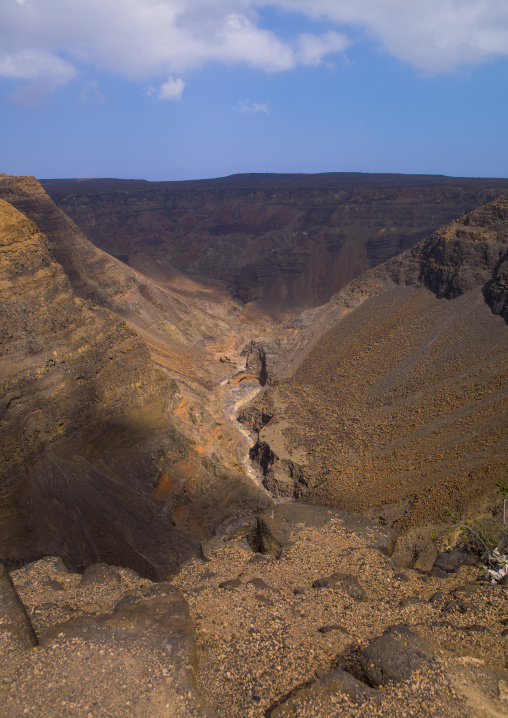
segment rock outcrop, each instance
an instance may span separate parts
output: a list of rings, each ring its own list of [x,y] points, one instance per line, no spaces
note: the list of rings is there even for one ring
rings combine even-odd
[[[43,186],[60,206],[98,247],[139,269],[149,259],[163,269],[222,281],[244,303],[254,303],[267,311],[297,311],[322,304],[354,278],[411,246],[439,227],[508,191],[508,180],[454,178],[438,176],[373,175],[349,173],[331,173],[320,175],[238,175],[221,179],[190,182],[146,182],[111,180],[45,180]]]

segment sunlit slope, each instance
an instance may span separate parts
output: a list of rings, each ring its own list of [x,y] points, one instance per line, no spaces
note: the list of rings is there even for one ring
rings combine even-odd
[[[503,318],[506,311],[506,284],[503,279],[508,245],[508,200],[503,198],[440,231],[407,252],[356,281],[334,299],[333,308],[324,310],[325,328],[319,326],[319,317],[301,330],[312,347],[301,350],[301,362],[293,356],[294,373],[267,391],[257,407],[273,418],[261,429],[258,454],[265,466],[267,484],[307,500],[362,512],[374,506],[398,504],[398,526],[402,529],[443,513],[444,508],[470,505],[506,478],[506,460],[508,453],[508,327]],[[321,337],[312,345],[313,326]]]

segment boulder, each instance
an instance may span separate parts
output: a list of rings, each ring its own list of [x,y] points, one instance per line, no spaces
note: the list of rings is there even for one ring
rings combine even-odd
[[[417,670],[424,670],[435,657],[434,650],[430,643],[403,625],[397,625],[387,629],[382,636],[375,638],[364,650],[361,658],[362,668],[373,686],[386,685],[390,680],[398,682],[409,679],[413,672]]]

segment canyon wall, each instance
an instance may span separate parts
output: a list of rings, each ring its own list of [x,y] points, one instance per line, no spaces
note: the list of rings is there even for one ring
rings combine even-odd
[[[176,268],[188,275],[210,278],[224,283],[240,301],[253,302],[265,310],[284,309],[294,311],[323,304],[352,279],[413,245],[439,227],[506,192],[508,180],[456,178],[402,175],[373,175],[331,173],[322,175],[239,175],[226,178],[188,182],[153,182],[110,180],[46,180],[42,184],[59,205],[79,226],[94,244],[135,267],[148,256],[162,269]]]
[[[200,417],[208,412],[212,426],[219,425],[218,408],[206,387],[218,379],[199,358],[204,354],[181,332],[180,341],[170,337],[158,349],[162,368],[156,370],[146,342],[107,307],[118,307],[128,314],[132,302],[143,309],[149,289],[141,275],[92,246],[50,200],[34,179],[0,177],[0,193],[24,207],[22,212],[0,198],[0,378],[0,447],[3,461],[0,470],[0,560],[12,565],[50,554],[60,555],[74,568],[101,560],[129,566],[145,576],[164,577],[198,549],[204,536],[225,518],[266,504],[266,498],[232,463],[238,454],[210,445]],[[194,408],[172,376],[171,364],[177,364],[183,383],[198,387]],[[157,309],[159,319],[175,332],[174,316],[161,304]],[[46,226],[51,242],[41,233],[29,214]],[[209,367],[221,367],[219,360],[208,357]],[[196,317],[193,331],[200,336],[200,323]],[[143,326],[150,330],[150,315],[146,313]],[[233,443],[231,427],[222,432]],[[182,313],[188,317],[191,310],[182,302]],[[153,287],[162,297],[166,296],[164,287]],[[65,264],[65,268],[55,260],[56,253]]]
[[[253,343],[247,350],[255,366],[263,354],[268,381],[264,392],[242,415],[260,434],[253,455],[265,473],[265,484],[274,492],[302,500],[371,514],[404,532],[433,521],[447,521],[446,508],[456,515],[479,508],[486,496],[496,494],[496,483],[505,482],[508,447],[508,346],[506,265],[508,254],[508,196],[504,196],[443,228],[405,252],[353,281],[324,307],[291,320],[271,343]]]

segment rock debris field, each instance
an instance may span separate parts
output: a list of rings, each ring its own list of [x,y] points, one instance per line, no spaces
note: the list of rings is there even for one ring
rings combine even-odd
[[[80,574],[68,572],[60,559],[49,557],[0,576],[0,713],[7,718],[22,716],[109,718],[134,716],[315,718],[339,716],[402,718],[425,716],[453,718],[508,716],[508,674],[506,670],[508,631],[507,587],[486,583],[482,566],[440,561],[443,568],[427,573],[399,568],[389,555],[393,549],[392,537],[374,524],[341,511],[281,503],[260,517],[203,545],[203,558],[190,561],[170,580],[156,584],[129,570],[98,564]]]

